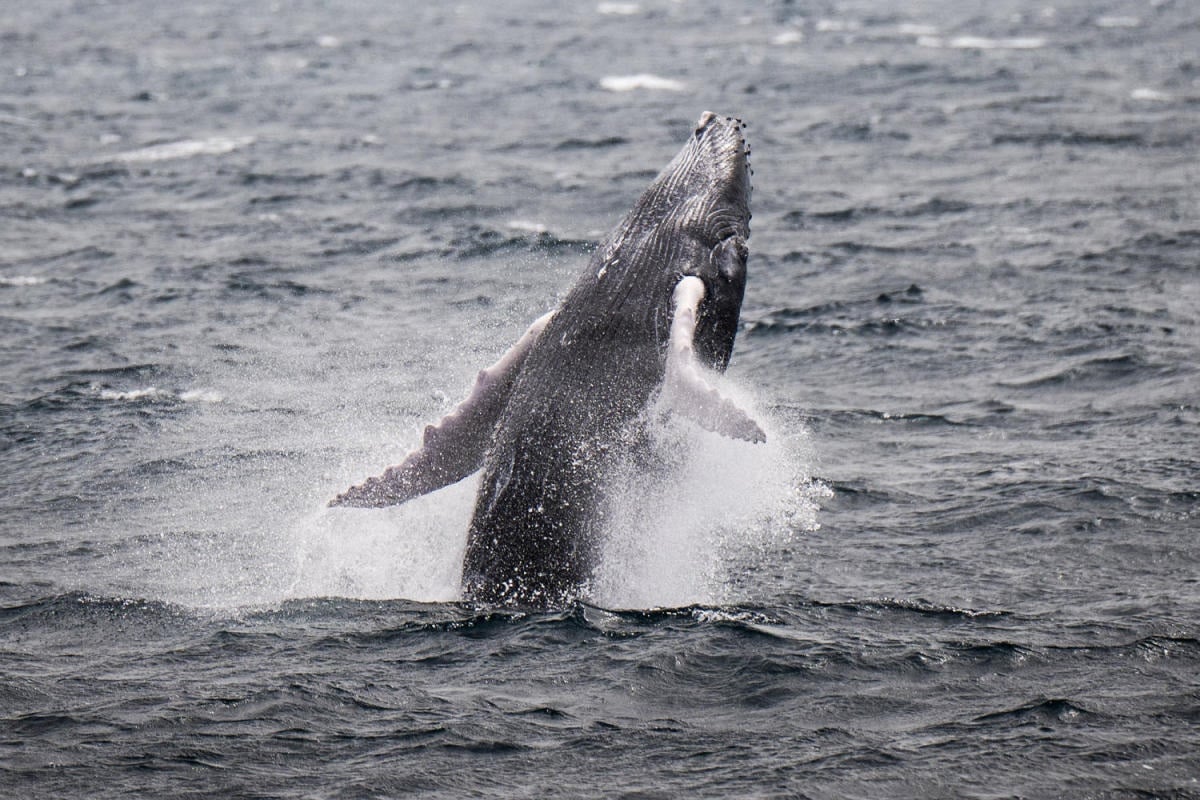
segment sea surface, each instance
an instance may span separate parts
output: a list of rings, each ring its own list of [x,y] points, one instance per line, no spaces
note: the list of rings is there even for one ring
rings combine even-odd
[[[0,796],[7,798],[581,798],[1200,798],[1200,5],[1190,0],[865,0],[505,2],[39,0],[0,5]],[[534,318],[550,308],[706,109],[745,119],[755,173],[749,282],[734,359],[723,384],[764,422],[766,445],[730,441],[668,419],[659,434],[678,466],[629,482],[586,603],[547,612],[475,607],[459,601],[459,568],[475,489],[470,481],[393,509],[325,509],[335,493],[399,460]]]

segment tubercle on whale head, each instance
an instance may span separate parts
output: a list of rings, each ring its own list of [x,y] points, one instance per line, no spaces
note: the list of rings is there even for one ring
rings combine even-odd
[[[741,131],[746,127],[740,118],[728,116],[722,117],[710,111],[704,111],[693,130],[693,143],[699,154],[698,169],[707,173],[712,189],[732,215],[733,229],[727,235],[740,235],[744,240],[749,238],[751,183],[750,150]]]

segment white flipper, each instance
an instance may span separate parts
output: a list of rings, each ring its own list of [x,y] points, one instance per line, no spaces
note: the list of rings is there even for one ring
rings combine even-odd
[[[379,507],[398,504],[456,482],[479,469],[490,444],[494,427],[510,396],[516,379],[535,341],[555,312],[550,312],[537,319],[512,348],[494,364],[480,372],[469,396],[436,424],[425,427],[421,447],[407,456],[401,464],[387,468],[383,474],[348,489],[330,502],[331,506]]]
[[[766,437],[761,427],[744,411],[732,401],[724,397],[706,379],[694,353],[694,337],[698,319],[698,310],[705,294],[704,282],[696,276],[684,276],[677,285],[673,294],[673,314],[670,328],[664,392],[670,406],[705,429],[733,438],[754,442],[765,442]]]

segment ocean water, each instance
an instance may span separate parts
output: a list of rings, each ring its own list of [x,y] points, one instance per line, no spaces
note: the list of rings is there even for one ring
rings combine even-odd
[[[0,797],[437,797],[1051,798],[1200,797],[1200,5],[1185,0],[814,2],[403,3],[326,0],[268,3],[45,0],[0,8]],[[750,270],[742,327],[725,385],[764,422],[766,446],[727,441],[670,420],[655,435],[678,467],[629,484],[587,604],[547,612],[478,608],[458,601],[458,572],[475,488],[468,482],[391,510],[326,510],[329,497],[400,458],[537,315],[556,304],[597,243],[677,149],[705,108],[745,119],[755,167]]]

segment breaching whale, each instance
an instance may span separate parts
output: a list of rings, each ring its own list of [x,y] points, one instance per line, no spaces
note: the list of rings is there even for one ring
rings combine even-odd
[[[482,468],[463,566],[463,598],[474,602],[547,607],[569,603],[585,591],[596,561],[606,508],[605,476],[646,447],[646,425],[653,408],[681,414],[708,430],[755,443],[766,439],[759,425],[711,384],[705,373],[725,370],[732,352],[746,280],[750,189],[748,155],[739,119],[704,112],[682,149],[653,181],[593,257],[558,309],[539,318],[501,359],[479,374],[470,396],[438,423],[425,428],[421,446],[400,463],[336,496],[330,506],[379,507],[398,504],[460,480]]]

